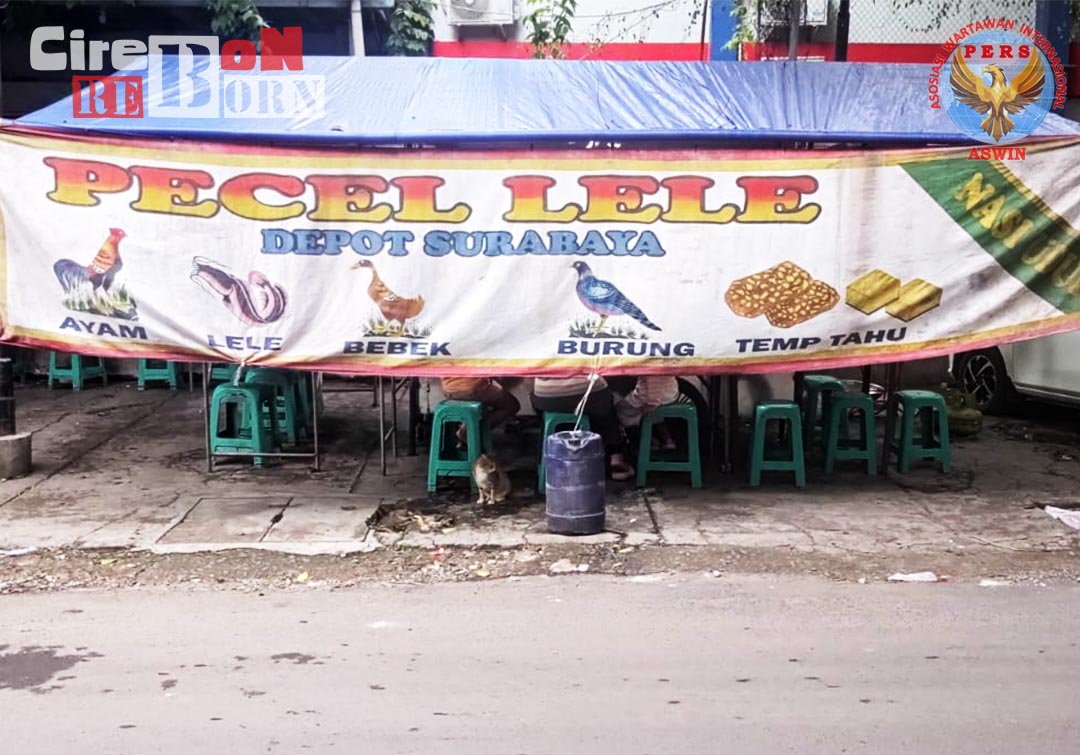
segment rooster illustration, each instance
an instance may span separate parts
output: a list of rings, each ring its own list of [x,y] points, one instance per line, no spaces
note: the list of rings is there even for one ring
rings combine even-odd
[[[976,75],[968,65],[958,50],[951,63],[950,84],[957,101],[969,106],[976,112],[986,117],[979,126],[997,143],[1014,128],[1014,122],[1009,118],[1009,114],[1018,114],[1039,99],[1045,83],[1045,72],[1039,54],[1032,54],[1024,68],[1011,82],[1007,81],[1004,71],[997,64],[987,64],[980,73],[990,75],[991,82],[988,87],[981,75]]]
[[[372,262],[368,260],[360,260],[351,269],[368,268],[372,270],[372,278],[367,290],[368,295],[376,304],[387,323],[397,322],[399,327],[396,335],[402,335],[405,330],[406,321],[419,315],[424,310],[425,302],[422,296],[411,298],[402,298],[392,291],[381,279]]]
[[[87,282],[91,283],[94,293],[103,288],[106,293],[112,293],[112,288],[116,274],[122,269],[122,262],[119,252],[119,243],[127,235],[122,229],[112,228],[107,239],[100,248],[89,266],[84,266],[68,259],[61,259],[54,264],[54,271],[65,293],[70,293]]]

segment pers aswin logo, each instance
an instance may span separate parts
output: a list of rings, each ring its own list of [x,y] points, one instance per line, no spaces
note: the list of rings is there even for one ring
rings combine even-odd
[[[268,118],[319,117],[325,110],[325,77],[295,73],[303,71],[302,28],[289,26],[282,31],[263,29],[260,34],[261,53],[250,40],[228,40],[223,43],[215,36],[150,36],[147,43],[137,40],[87,41],[82,30],[67,31],[58,26],[36,28],[31,39],[31,66],[38,71],[73,70],[73,117],[78,118]],[[81,75],[85,72],[105,71],[107,57],[117,75]]]
[[[929,80],[928,94],[932,109],[944,108],[954,123],[964,134],[994,147],[971,150],[970,159],[1024,159],[1026,150],[1009,146],[1030,135],[1043,121],[1051,109],[1064,106],[1066,80],[1063,65],[1047,38],[1029,25],[1002,18],[971,23],[953,36],[934,59]]]

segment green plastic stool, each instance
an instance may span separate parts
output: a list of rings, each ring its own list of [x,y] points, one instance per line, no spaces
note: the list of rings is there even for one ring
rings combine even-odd
[[[825,448],[824,465],[825,472],[831,473],[837,460],[865,460],[867,464],[867,473],[873,475],[877,470],[876,426],[873,399],[867,394],[856,392],[832,392],[827,403],[828,413],[826,420],[824,444]],[[849,416],[852,411],[858,412],[861,431],[860,438],[850,438],[848,431]]]
[[[760,484],[761,473],[765,471],[789,471],[794,472],[797,487],[805,487],[805,470],[800,408],[796,403],[785,401],[764,401],[755,406],[750,465],[750,484],[756,486]],[[766,435],[767,425],[770,420],[777,420],[783,423],[788,423],[790,432],[786,433],[786,443],[777,450],[766,446]]]
[[[87,380],[100,378],[104,385],[108,385],[108,377],[103,357],[87,357],[77,354],[70,354],[71,363],[69,367],[60,367],[57,363],[58,352],[50,351],[48,382],[48,388],[52,390],[54,383],[70,383],[74,391],[80,391]]]
[[[542,496],[546,496],[546,474],[545,447],[547,437],[562,428],[573,428],[577,423],[577,415],[573,413],[545,412],[543,416],[544,424],[540,442],[538,469],[538,478],[537,493]],[[582,415],[578,429],[582,431],[591,431],[588,415]]]
[[[230,383],[234,381],[239,365],[235,364],[212,364],[210,371],[210,380],[211,384],[216,383]]]
[[[226,453],[271,453],[278,448],[276,417],[274,412],[269,411],[273,404],[272,394],[263,386],[253,384],[237,385],[225,384],[215,388],[212,395],[210,421],[210,439],[211,455]],[[256,467],[264,467],[264,457],[256,455],[253,462]],[[269,425],[263,420],[267,416],[271,417]]]
[[[804,444],[809,445],[820,437],[824,438],[826,416],[828,412],[827,404],[830,395],[834,393],[842,393],[846,391],[846,384],[837,378],[831,376],[810,374],[803,377],[803,395],[800,402],[803,413],[803,438]]]
[[[177,390],[182,380],[180,363],[171,361],[161,360],[138,359],[138,390],[145,390],[147,383],[154,382],[164,382],[173,390]]]
[[[256,384],[272,386],[274,390],[274,403],[273,408],[274,424],[289,445],[296,445],[303,436],[305,427],[300,417],[298,410],[296,382],[293,376],[283,371],[265,368],[251,368],[245,378],[245,385]],[[269,424],[265,417],[264,424]]]
[[[647,476],[649,471],[668,472],[687,472],[691,475],[691,486],[699,489],[702,485],[702,474],[699,445],[698,415],[694,406],[690,404],[678,403],[661,406],[646,414],[642,419],[637,462],[636,485],[643,488],[646,484]],[[653,459],[651,445],[653,425],[667,419],[677,419],[685,421],[689,439],[686,460]]]
[[[428,467],[427,489],[429,493],[436,492],[439,476],[467,477],[474,490],[476,486],[472,476],[472,466],[478,457],[492,448],[490,428],[484,418],[483,404],[476,402],[447,400],[439,403],[436,407],[432,421],[430,453]],[[444,448],[448,427],[453,427],[456,434],[457,425],[465,424],[467,449],[463,454],[455,448]]]
[[[904,390],[895,392],[890,410],[895,413],[898,406],[902,409],[899,425],[899,439],[891,441],[891,451],[897,454],[899,472],[908,472],[912,461],[920,459],[932,459],[939,462],[943,472],[948,473],[951,468],[951,457],[947,407],[943,397],[931,391],[915,390]],[[920,419],[920,435],[915,435],[915,419]]]

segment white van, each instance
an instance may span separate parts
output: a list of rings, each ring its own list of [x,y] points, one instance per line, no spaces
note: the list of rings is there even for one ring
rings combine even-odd
[[[1054,402],[1080,405],[1080,332],[1071,332],[988,349],[958,354],[952,358],[952,376],[963,388],[974,396],[981,410],[992,413],[1004,410],[1013,394]]]

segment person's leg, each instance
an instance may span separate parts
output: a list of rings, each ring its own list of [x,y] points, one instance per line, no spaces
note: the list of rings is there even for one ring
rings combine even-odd
[[[458,449],[464,451],[466,448],[467,432],[465,424],[459,424],[455,433],[456,443]],[[474,401],[471,391],[463,392],[445,393],[445,398],[449,400],[460,401]]]
[[[676,445],[673,437],[665,422],[659,421],[653,425],[655,432],[659,439],[662,449],[666,451],[672,451],[676,449]]]
[[[634,468],[627,456],[627,442],[617,416],[611,392],[606,388],[590,394],[585,407],[586,414],[588,414],[593,431],[600,435],[610,458],[612,479],[625,480],[634,476]]]
[[[520,403],[510,392],[494,381],[490,381],[477,390],[475,400],[479,401],[487,407],[487,418],[490,426],[494,429],[512,417],[517,415],[520,410]]]
[[[625,428],[637,427],[640,423],[644,413],[640,399],[636,393],[632,393],[616,403],[616,414],[621,424]]]
[[[491,404],[492,408],[490,416],[490,420],[493,426],[497,426],[518,415],[522,406],[516,397],[508,391],[502,390],[497,400]]]
[[[612,394],[607,388],[590,393],[584,411],[589,417],[592,430],[600,435],[609,453],[622,452],[625,447],[625,437],[616,414]]]
[[[454,400],[479,402],[485,406],[487,411],[487,420],[493,429],[517,414],[520,409],[520,405],[516,398],[501,386],[489,379],[477,383],[471,390],[447,394],[447,398]],[[466,448],[467,433],[464,425],[460,425],[456,434],[458,448]]]

